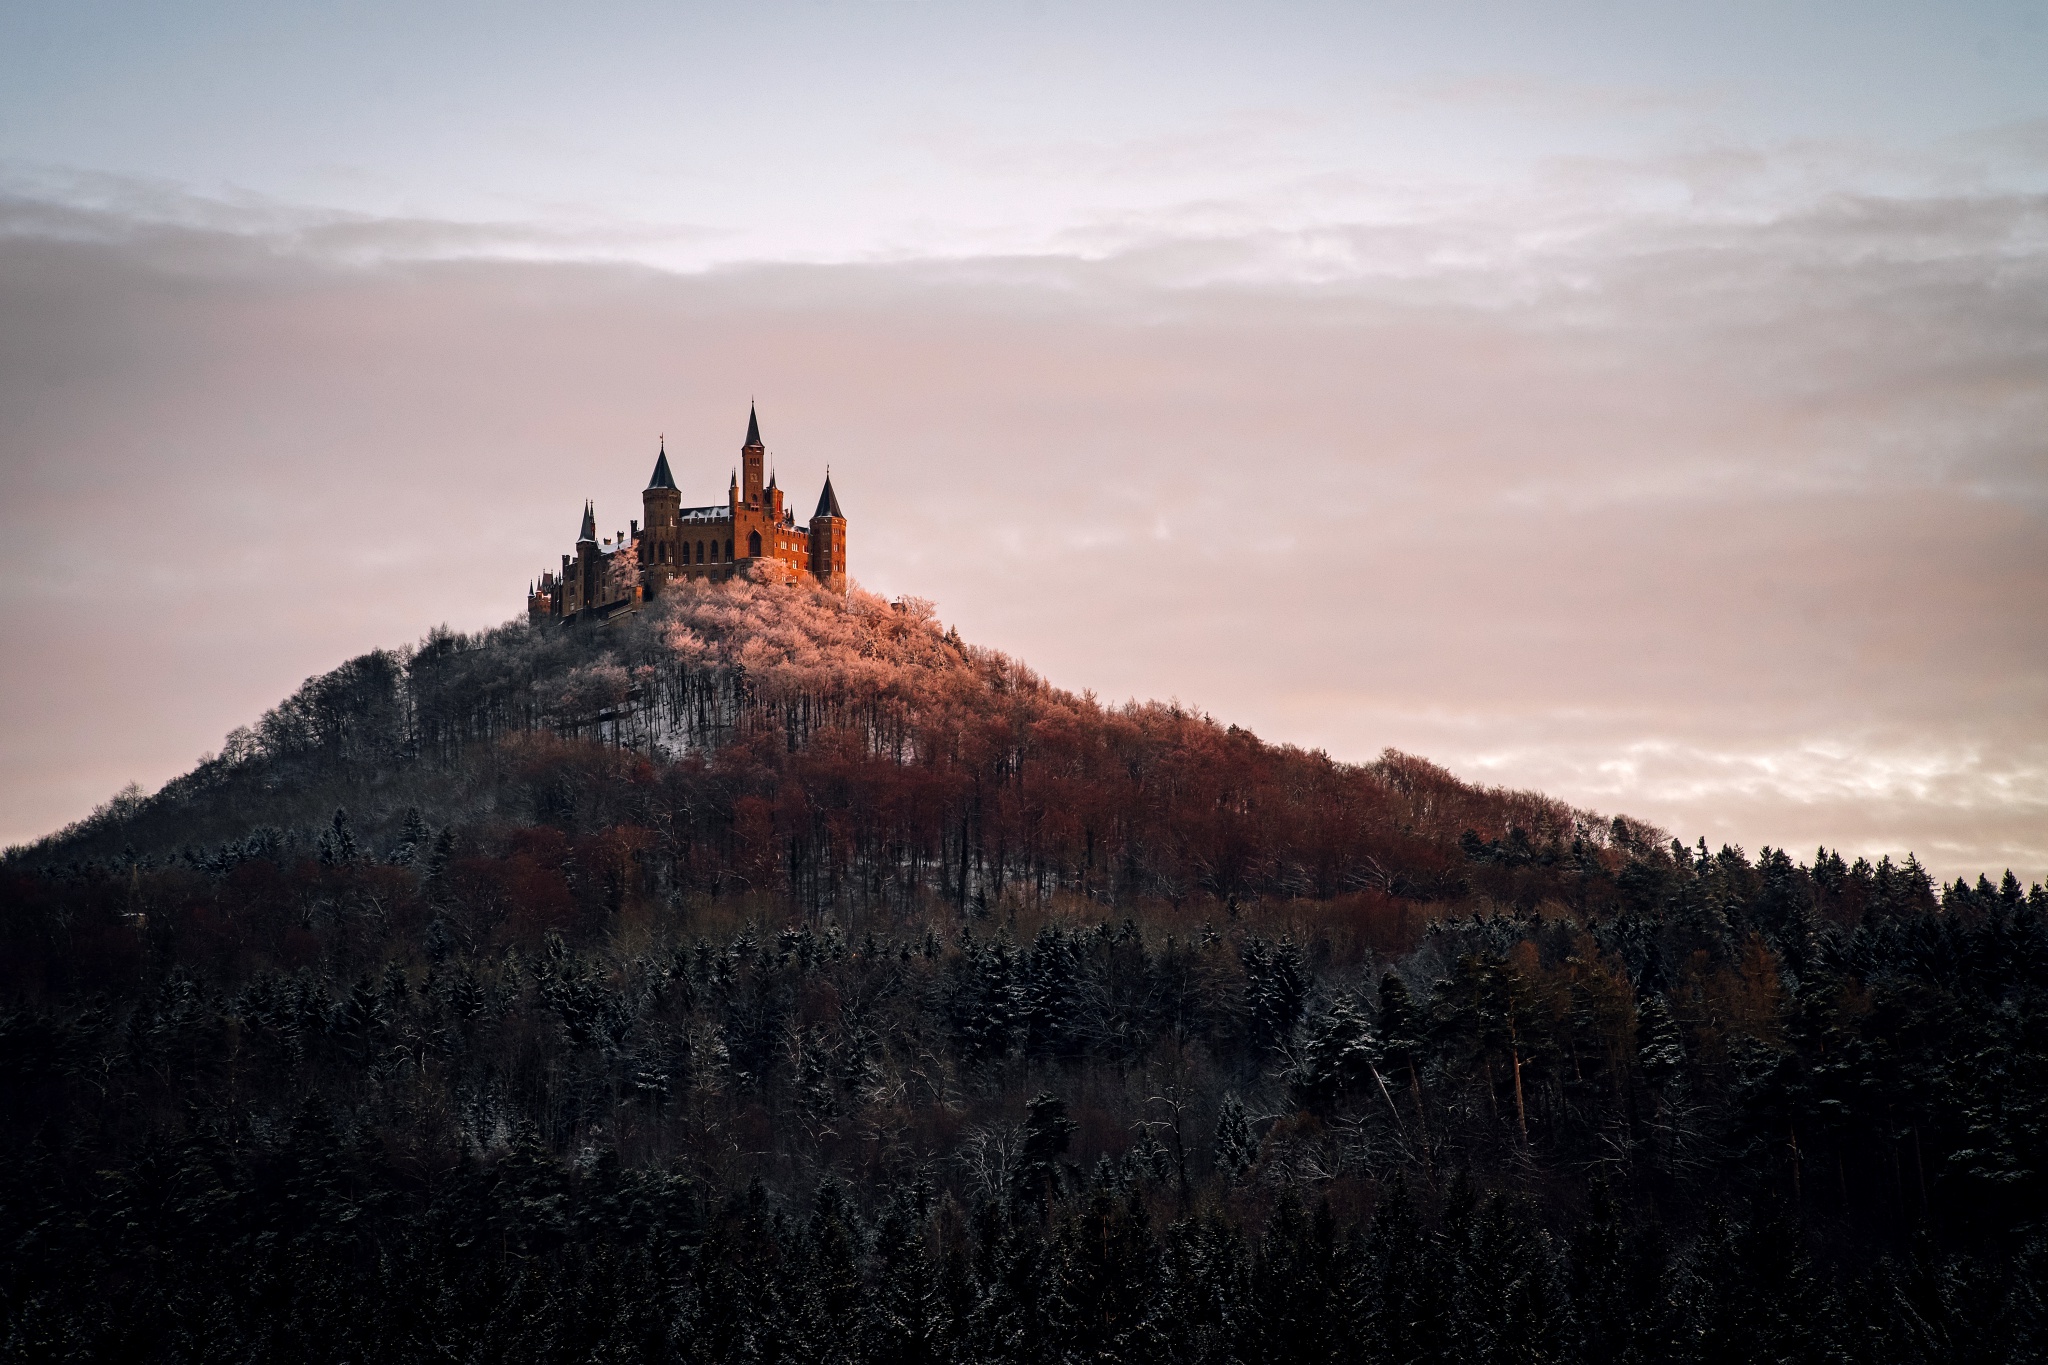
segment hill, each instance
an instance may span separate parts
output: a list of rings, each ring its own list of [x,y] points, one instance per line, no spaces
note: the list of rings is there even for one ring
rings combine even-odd
[[[1172,705],[1109,706],[1049,686],[1019,663],[939,629],[928,604],[746,581],[724,586],[682,585],[653,611],[595,629],[536,629],[522,623],[474,637],[437,632],[413,650],[368,654],[318,678],[151,799],[131,793],[16,859],[39,868],[93,860],[210,867],[235,859],[246,842],[314,851],[341,809],[354,842],[385,860],[406,841],[407,811],[486,840],[522,826],[549,826],[568,836],[624,827],[664,837],[655,897],[756,889],[849,924],[942,898],[986,912],[992,898],[1221,901],[1381,893],[1376,901],[1455,898],[1461,834],[1586,850],[1659,839],[1646,825],[1601,819],[1537,795],[1471,788],[1425,762],[1392,753],[1364,768],[1269,744]]]
[[[680,588],[655,608],[599,629],[508,627],[365,656],[315,680],[155,796],[133,793],[0,865],[0,1082],[8,1351],[37,1358],[1115,1360],[2019,1359],[2045,1346],[2048,892],[2013,880],[1936,888],[1918,866],[1687,847],[1638,822],[1464,782],[1413,756],[1344,765],[1169,705],[1102,706],[941,628],[926,604],[743,581]]]

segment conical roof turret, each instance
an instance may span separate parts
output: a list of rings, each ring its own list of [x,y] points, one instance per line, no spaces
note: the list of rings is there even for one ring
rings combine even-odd
[[[744,447],[749,448],[760,448],[764,445],[760,436],[757,417],[754,405],[750,402],[749,424]]]
[[[659,489],[672,490],[676,489],[665,454],[665,437],[662,442],[655,467],[648,486],[649,490]]]
[[[578,541],[579,545],[586,542],[595,543],[597,539],[594,517],[594,505],[587,500]]]
[[[832,516],[844,520],[844,515],[838,503],[828,470],[824,484],[814,517]]]

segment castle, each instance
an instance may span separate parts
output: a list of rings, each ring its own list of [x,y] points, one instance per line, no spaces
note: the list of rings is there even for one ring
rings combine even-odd
[[[844,592],[847,584],[846,523],[828,473],[809,525],[798,525],[772,473],[766,473],[767,455],[751,405],[746,438],[724,504],[684,508],[662,442],[650,481],[642,495],[645,524],[632,520],[630,533],[599,539],[593,505],[587,501],[574,554],[563,554],[559,571],[548,570],[529,588],[528,613],[532,621],[603,619],[657,598],[665,585],[676,578],[723,580],[752,566],[776,566],[785,574]]]

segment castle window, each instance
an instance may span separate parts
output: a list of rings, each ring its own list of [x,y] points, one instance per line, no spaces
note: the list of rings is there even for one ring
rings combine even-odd
[[[697,563],[702,563],[705,561],[705,543],[701,541],[696,543],[695,558]]]
[[[733,557],[733,541],[728,538],[725,542],[723,556],[726,561],[730,561]]]
[[[761,554],[761,538],[758,532],[750,532],[748,541],[750,558],[758,558]]]

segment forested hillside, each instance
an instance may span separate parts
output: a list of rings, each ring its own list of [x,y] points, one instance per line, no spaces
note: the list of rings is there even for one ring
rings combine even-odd
[[[2048,891],[2013,878],[1935,886],[1918,864],[1685,845],[1640,823],[1463,782],[1415,757],[1348,766],[1167,705],[1101,706],[941,628],[926,605],[744,581],[693,587],[612,626],[441,634],[320,676],[160,794],[133,793],[0,865],[0,1294],[9,1359],[896,1361],[2011,1361],[2048,1356]]]

